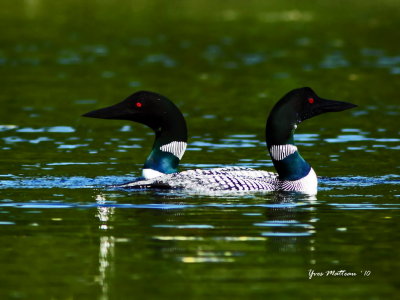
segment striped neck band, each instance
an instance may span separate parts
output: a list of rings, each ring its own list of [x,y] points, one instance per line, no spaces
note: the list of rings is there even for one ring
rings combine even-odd
[[[293,145],[289,144],[285,144],[287,145],[272,145],[270,149],[270,153],[273,159],[279,161],[280,161],[284,159],[288,156],[296,152],[297,151],[297,147]]]
[[[180,159],[181,159],[186,149],[187,145],[187,143],[182,141],[174,141],[160,147],[160,150],[164,152],[168,152],[171,153]]]

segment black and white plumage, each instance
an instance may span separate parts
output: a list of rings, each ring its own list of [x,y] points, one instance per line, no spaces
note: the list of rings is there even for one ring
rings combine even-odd
[[[185,189],[198,192],[221,191],[267,191],[293,191],[302,192],[310,194],[315,194],[315,190],[317,185],[317,176],[312,168],[307,176],[295,181],[281,181],[278,174],[273,172],[263,171],[242,167],[230,167],[228,168],[200,169],[189,170],[167,175],[160,176],[155,178],[128,183],[117,186],[123,188],[132,188],[143,189],[152,188]]]
[[[187,189],[200,192],[215,191],[261,191],[259,190],[270,191],[277,190],[279,182],[278,174],[272,172],[253,170],[255,169],[240,167],[229,167],[227,168],[199,169],[189,170],[157,177],[150,179],[133,182],[117,186],[124,188],[159,188],[182,189]]]
[[[144,179],[121,185],[117,187],[139,189],[152,188],[183,189],[202,192],[225,191],[293,191],[311,194],[317,194],[317,178],[316,174],[309,164],[303,159],[294,143],[294,132],[298,125],[303,121],[323,113],[341,111],[357,106],[350,103],[320,98],[311,88],[306,87],[290,91],[276,103],[268,117],[266,127],[266,144],[277,173],[239,167],[217,168],[208,170],[202,169],[189,170],[177,173],[177,166],[185,151],[187,138],[186,123],[181,113],[169,100],[162,96],[154,93],[142,92],[135,93],[119,104],[85,114],[90,117],[101,118],[130,120],[146,124],[156,132],[156,139],[151,153],[146,161],[143,170]]]

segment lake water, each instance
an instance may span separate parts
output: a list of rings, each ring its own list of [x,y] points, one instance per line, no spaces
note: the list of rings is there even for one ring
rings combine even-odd
[[[296,1],[152,1],[60,1],[31,0],[0,3],[0,71],[1,83],[0,104],[0,299],[7,299],[308,299],[394,299],[399,292],[400,244],[399,105],[400,55],[399,47],[400,5],[399,1],[318,1],[300,4]],[[299,125],[295,138],[301,154],[313,166],[320,179],[318,196],[271,193],[201,195],[178,191],[132,191],[109,189],[106,185],[123,183],[137,178],[155,137],[149,128],[134,123],[80,118],[83,113],[118,102],[139,89],[151,90],[166,95],[184,112],[189,131],[188,149],[181,163],[181,169],[239,166],[274,170],[265,146],[264,131],[267,114],[277,100],[290,90],[309,85],[322,97],[356,103],[359,108],[314,118]]]

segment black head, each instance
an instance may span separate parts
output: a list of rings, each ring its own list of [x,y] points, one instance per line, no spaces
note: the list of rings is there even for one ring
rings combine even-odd
[[[286,94],[275,106],[272,111],[274,111],[285,114],[288,119],[296,124],[313,117],[328,112],[338,112],[358,106],[347,102],[324,99],[320,97],[309,87],[305,87],[303,88],[295,89]]]
[[[156,131],[173,127],[180,127],[181,130],[186,132],[186,125],[182,114],[178,108],[167,98],[157,93],[146,91],[140,91],[131,95],[121,102],[114,105],[89,112],[82,116],[87,117],[105,119],[128,120],[144,124]]]
[[[356,107],[358,105],[340,101],[324,99],[320,97],[309,87],[302,87],[304,88],[295,89],[286,94],[283,98],[276,103],[271,112],[268,118],[267,125],[267,141],[273,139],[269,142],[280,143],[281,140],[286,141],[289,139],[297,125],[303,121],[318,115],[329,112],[336,112],[345,110]]]

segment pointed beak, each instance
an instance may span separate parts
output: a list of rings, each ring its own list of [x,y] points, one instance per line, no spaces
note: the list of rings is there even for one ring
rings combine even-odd
[[[119,103],[114,105],[89,112],[82,115],[83,117],[87,117],[105,119],[113,119],[126,120],[131,112],[129,112],[126,106],[122,105],[122,103]]]
[[[337,112],[357,107],[357,105],[350,103],[341,101],[331,100],[324,99],[320,98],[320,102],[318,106],[318,109],[319,113],[332,112]]]
[[[341,101],[331,100],[320,98],[317,99],[319,100],[314,103],[316,104],[311,106],[309,110],[305,112],[300,115],[300,120],[303,121],[312,117],[313,117],[329,112],[337,112],[353,108],[358,106],[351,103]]]

